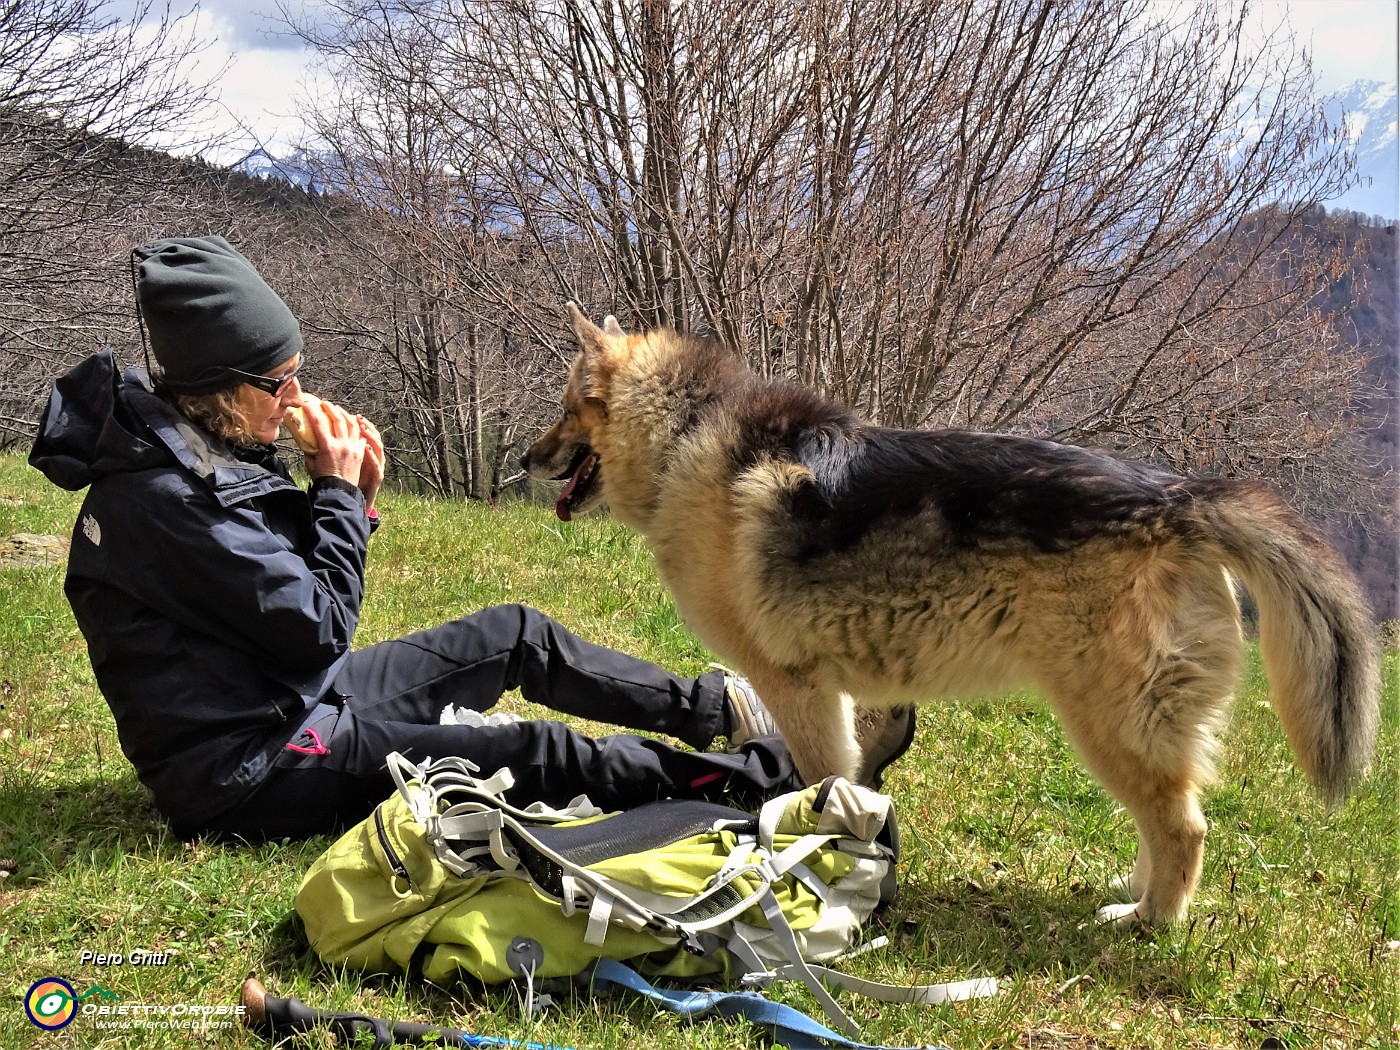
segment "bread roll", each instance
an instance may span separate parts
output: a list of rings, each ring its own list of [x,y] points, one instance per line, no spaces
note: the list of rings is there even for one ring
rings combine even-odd
[[[302,393],[302,406],[293,406],[287,409],[283,421],[283,425],[304,455],[315,455],[320,451],[315,434],[307,419],[307,412],[320,410],[320,399],[313,395]]]

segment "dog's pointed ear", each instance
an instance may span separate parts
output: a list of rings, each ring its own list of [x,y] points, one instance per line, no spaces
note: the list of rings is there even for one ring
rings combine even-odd
[[[581,350],[586,354],[606,354],[614,338],[622,334],[614,319],[610,318],[616,331],[606,330],[597,326],[585,316],[574,301],[570,301],[565,305]]]
[[[617,337],[622,337],[626,334],[622,328],[614,315],[610,314],[605,317],[603,324],[603,331],[608,334]]]

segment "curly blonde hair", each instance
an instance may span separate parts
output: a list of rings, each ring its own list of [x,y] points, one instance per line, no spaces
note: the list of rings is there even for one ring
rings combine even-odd
[[[262,443],[253,435],[246,408],[239,400],[241,385],[205,394],[167,393],[168,397],[179,412],[220,439],[237,446],[254,446]]]

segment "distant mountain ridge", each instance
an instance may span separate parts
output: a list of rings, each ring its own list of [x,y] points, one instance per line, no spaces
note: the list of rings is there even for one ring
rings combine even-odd
[[[1358,80],[1324,99],[1324,108],[1329,120],[1338,126],[1345,126],[1355,146],[1358,184],[1340,197],[1320,202],[1330,210],[1343,209],[1391,220],[1400,219],[1400,142],[1397,138],[1397,87],[1395,82]],[[274,156],[262,148],[256,148],[229,167],[233,170],[255,178],[277,178],[304,189],[315,187],[309,155],[299,150],[283,156]]]
[[[1339,124],[1344,121],[1356,151],[1356,164],[1361,183],[1337,199],[1322,202],[1329,210],[1345,209],[1394,221],[1400,217],[1400,142],[1397,138],[1397,84],[1393,81],[1358,80],[1327,98],[1324,107],[1329,119]]]
[[[230,170],[255,178],[276,178],[304,189],[312,188],[313,180],[304,153],[297,151],[282,157],[276,157],[260,146],[251,151],[239,160],[228,166]]]

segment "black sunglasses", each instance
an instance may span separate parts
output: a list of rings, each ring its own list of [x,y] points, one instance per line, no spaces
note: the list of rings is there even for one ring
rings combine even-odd
[[[271,377],[250,373],[234,368],[225,366],[226,371],[238,376],[242,382],[254,387],[274,397],[278,396],[285,390],[288,383],[295,377],[303,362],[299,361],[291,371],[282,376],[276,377]]]

